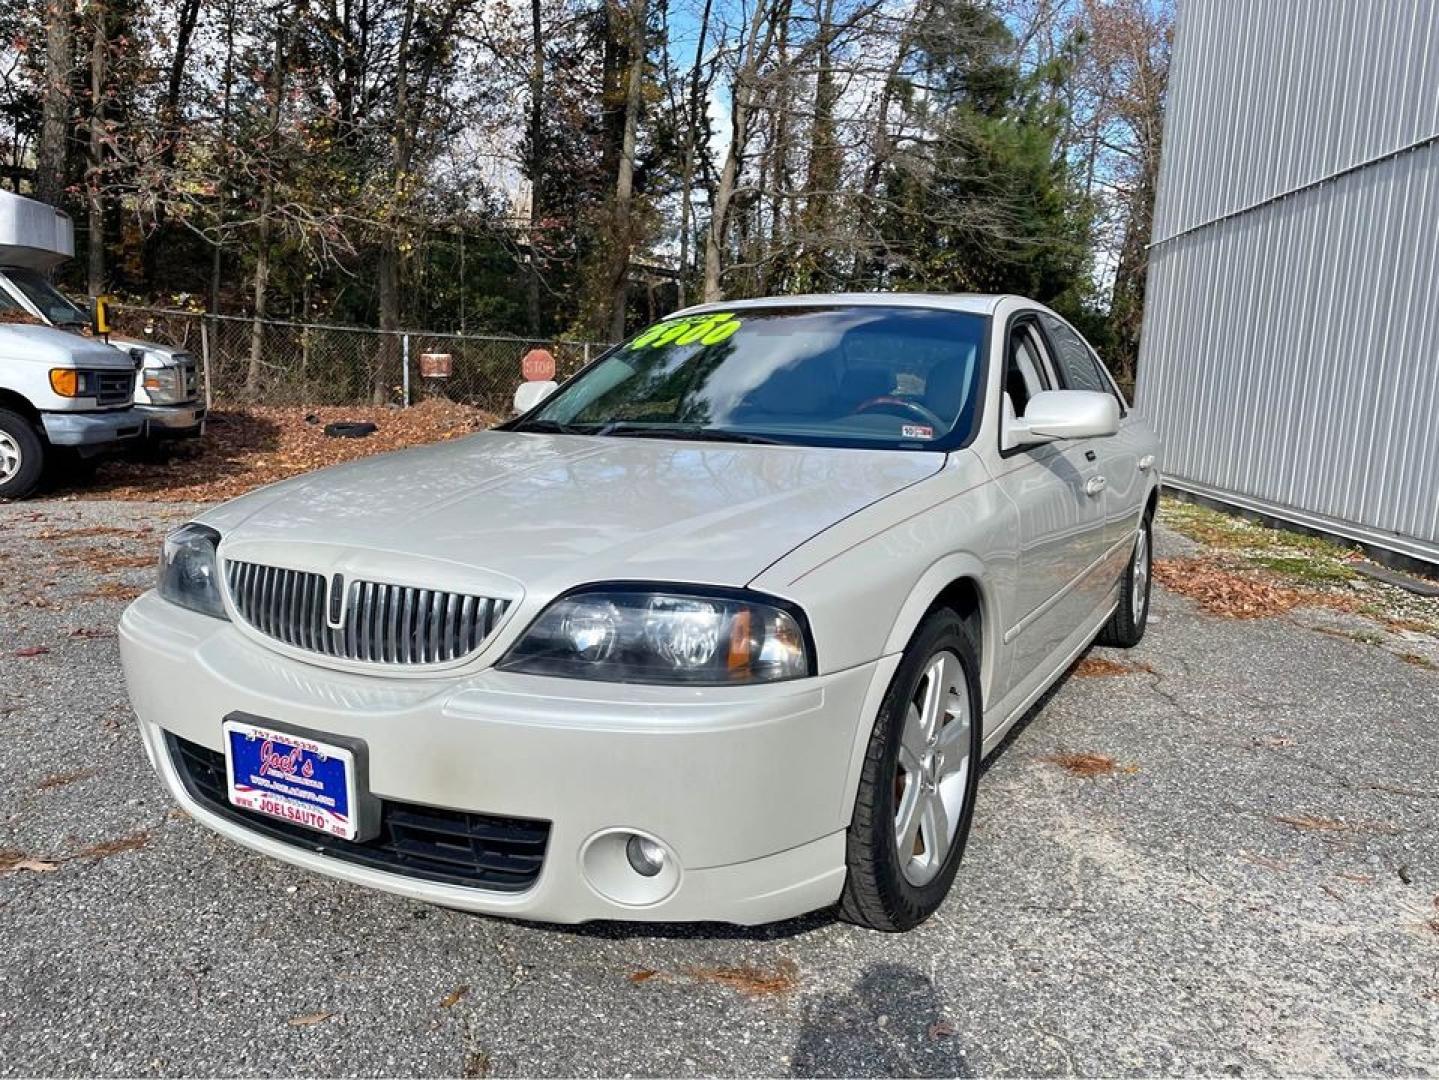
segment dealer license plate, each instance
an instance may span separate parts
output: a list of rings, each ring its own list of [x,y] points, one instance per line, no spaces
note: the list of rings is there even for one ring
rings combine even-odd
[[[233,805],[347,840],[355,838],[357,830],[354,754],[348,749],[255,724],[228,719],[223,722],[229,799]]]

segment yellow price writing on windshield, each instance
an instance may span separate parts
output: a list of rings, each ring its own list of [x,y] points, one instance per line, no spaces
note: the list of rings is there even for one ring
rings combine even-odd
[[[686,345],[699,344],[708,346],[722,343],[735,333],[743,323],[731,313],[723,312],[687,317],[660,322],[646,330],[631,342],[627,349],[656,348],[671,345]]]

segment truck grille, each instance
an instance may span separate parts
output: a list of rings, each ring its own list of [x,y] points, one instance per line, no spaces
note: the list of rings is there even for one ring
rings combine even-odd
[[[227,561],[227,578],[232,601],[244,620],[262,633],[289,646],[340,659],[394,665],[433,664],[454,661],[475,652],[490,635],[508,607],[510,601],[359,580],[350,581],[343,594],[343,611],[340,599],[331,596],[332,585],[324,575],[247,562]]]
[[[133,400],[135,375],[133,371],[124,371],[103,370],[95,372],[97,389],[96,400],[98,406],[105,406],[128,403]]]
[[[229,804],[224,754],[166,733],[171,760],[189,795],[211,812],[258,833],[330,857],[384,871],[420,879],[507,892],[522,891],[534,883],[542,867],[551,826],[548,821],[494,816],[380,799],[380,832],[374,839],[365,842],[345,841]]]

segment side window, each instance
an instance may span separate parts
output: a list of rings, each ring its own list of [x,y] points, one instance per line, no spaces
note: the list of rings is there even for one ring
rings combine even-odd
[[[1011,331],[1007,352],[1003,386],[1017,417],[1023,416],[1029,400],[1035,393],[1050,388],[1033,331],[1027,324],[1020,324]]]
[[[1114,390],[1108,379],[1098,366],[1098,362],[1080,337],[1066,325],[1048,314],[1040,314],[1045,329],[1053,345],[1055,354],[1054,358],[1060,379],[1066,388],[1114,394]]]

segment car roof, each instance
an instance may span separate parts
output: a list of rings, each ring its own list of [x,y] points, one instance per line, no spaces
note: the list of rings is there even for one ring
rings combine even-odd
[[[1000,294],[894,292],[890,293],[852,293],[808,294],[755,298],[695,305],[673,313],[670,317],[718,311],[727,311],[758,308],[794,307],[837,307],[874,306],[943,309],[977,314],[990,315],[1005,296]]]

